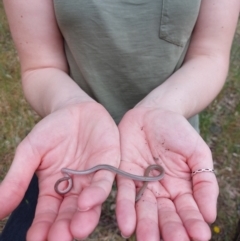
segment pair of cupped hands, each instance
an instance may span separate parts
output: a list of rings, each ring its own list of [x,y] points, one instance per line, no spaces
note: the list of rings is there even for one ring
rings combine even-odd
[[[68,194],[61,196],[55,192],[54,185],[57,180],[62,177],[61,168],[68,168],[78,170],[84,170],[100,164],[108,164],[137,175],[143,175],[146,168],[152,164],[160,164],[165,170],[165,176],[161,181],[149,183],[147,188],[139,201],[135,203],[136,193],[143,183],[117,176],[117,184],[116,213],[118,225],[123,237],[128,237],[135,232],[138,241],[154,240],[159,241],[161,237],[165,241],[186,241],[190,240],[205,241],[209,240],[211,236],[209,225],[216,217],[216,205],[218,193],[218,187],[215,175],[211,173],[200,173],[191,177],[191,172],[201,168],[213,168],[211,152],[200,136],[182,115],[167,110],[150,108],[138,106],[128,111],[117,126],[104,107],[94,102],[85,102],[78,104],[73,104],[61,108],[42,119],[19,145],[10,169],[0,187],[0,218],[6,217],[21,201],[35,171],[39,181],[39,196],[34,220],[27,234],[27,241],[70,241],[74,238],[81,240],[85,239],[94,229],[98,223],[101,211],[101,206],[111,191],[115,174],[109,171],[103,170],[84,176],[73,176],[74,186]]]

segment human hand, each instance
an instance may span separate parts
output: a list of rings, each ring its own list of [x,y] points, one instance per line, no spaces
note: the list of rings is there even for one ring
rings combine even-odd
[[[73,179],[74,186],[70,192],[64,196],[58,195],[54,190],[54,185],[57,180],[62,177],[61,168],[65,167],[78,170],[84,170],[99,164],[109,164],[118,168],[120,157],[119,136],[117,126],[104,108],[100,105],[94,102],[82,102],[84,103],[71,105],[58,110],[49,115],[39,122],[28,135],[19,145],[11,167],[0,187],[0,219],[4,217],[12,211],[19,203],[23,197],[33,174],[36,170],[39,181],[39,197],[34,220],[27,236],[27,241],[55,241],[62,241],[72,240],[73,238],[82,239],[86,238],[93,230],[97,224],[100,216],[101,206],[111,190],[115,175],[111,172],[102,170],[86,176],[74,176]],[[59,187],[64,188],[63,183]]]
[[[143,175],[145,168],[151,164],[158,164],[164,167],[165,171],[165,175],[161,181],[149,184],[142,197],[136,204],[135,201],[136,190],[143,184],[121,177],[117,177],[118,192],[116,212],[119,227],[124,237],[130,236],[136,228],[136,236],[138,241],[153,240],[160,241],[160,236],[165,241],[187,241],[191,240],[206,241],[210,239],[211,233],[208,224],[214,221],[216,217],[216,204],[218,193],[218,187],[216,178],[214,174],[209,172],[199,173],[191,177],[191,172],[201,168],[213,168],[213,164],[210,150],[200,136],[191,126],[186,119],[182,116],[173,112],[156,109],[138,107],[129,111],[123,118],[119,125],[121,152],[121,160],[120,168],[128,172]]]

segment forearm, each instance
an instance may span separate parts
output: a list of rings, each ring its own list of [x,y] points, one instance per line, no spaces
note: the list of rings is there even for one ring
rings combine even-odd
[[[11,0],[4,0],[4,5],[12,35],[19,57],[21,65],[22,79],[23,88],[26,99],[38,114],[45,116],[64,105],[70,102],[94,101],[86,94],[79,87],[68,75],[68,66],[64,49],[64,45],[63,38],[59,30],[55,16],[53,1],[43,1],[39,0],[34,2],[27,0],[23,2]]]
[[[230,1],[226,0],[221,1],[215,0],[202,0],[199,14],[191,39],[183,66],[161,85],[150,93],[144,100],[140,102],[137,106],[146,106],[156,108],[161,108],[171,110],[179,113],[188,118],[201,111],[215,98],[221,89],[225,81],[227,75],[231,45],[238,20],[240,3],[239,0],[234,0]]]
[[[228,57],[204,55],[200,55],[186,60],[182,67],[161,85],[155,89],[140,102],[137,106],[142,106],[154,108],[161,108],[177,112],[188,118],[198,113],[208,106],[220,91],[225,81],[227,74],[229,62]]]
[[[59,69],[55,68],[41,68],[35,70],[27,71],[22,74],[22,80],[23,90],[26,98],[29,103],[37,113],[41,116],[45,116],[63,106],[69,103],[78,103],[88,101],[95,101],[90,97],[63,71]]]

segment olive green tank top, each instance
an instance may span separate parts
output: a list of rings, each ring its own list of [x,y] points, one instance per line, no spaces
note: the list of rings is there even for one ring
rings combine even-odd
[[[181,66],[187,50],[192,31],[196,22],[198,16],[201,0],[81,0],[54,0],[54,6],[57,21],[65,42],[65,49],[70,71],[70,75],[83,90],[96,100],[105,106],[117,123],[128,110],[132,108],[151,91],[161,84]],[[197,118],[193,118],[190,122],[197,128]]]

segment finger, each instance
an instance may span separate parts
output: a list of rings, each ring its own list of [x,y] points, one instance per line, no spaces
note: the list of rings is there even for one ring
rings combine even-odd
[[[117,176],[117,184],[118,190],[117,194],[116,207],[116,215],[119,228],[123,237],[130,237],[134,231],[136,226],[136,216],[135,205],[136,189],[135,184],[132,180]]]
[[[47,236],[50,228],[56,218],[60,204],[61,204],[61,199],[56,199],[58,198],[51,196],[43,195],[42,196],[40,192],[39,196],[36,210],[34,219],[32,225],[29,230],[27,236],[27,241],[38,241],[47,240]]]
[[[103,170],[96,172],[93,176],[93,177],[89,186],[85,187],[79,196],[78,203],[78,210],[81,211],[85,211],[89,210],[95,206],[100,205],[106,200],[112,189],[112,185],[114,180],[115,175],[112,172],[108,171]]]
[[[199,173],[193,176],[193,195],[196,202],[206,222],[211,223],[215,221],[217,214],[217,200],[219,192],[219,189],[216,177],[213,173]]]
[[[159,198],[157,201],[158,208],[159,224],[162,236],[164,241],[188,241],[189,239],[188,235],[178,214],[175,208],[174,204],[170,199],[166,198]]]
[[[84,188],[83,189],[78,198],[77,205],[77,211],[74,215],[71,222],[70,227],[72,233],[75,238],[80,239],[85,239],[94,229],[98,223],[100,217],[101,209],[101,205],[107,198],[111,190],[115,175],[108,171],[101,170],[94,174],[90,185]]]
[[[15,209],[22,199],[28,187],[34,173],[38,166],[40,161],[40,157],[37,152],[32,149],[26,137],[19,145],[16,152],[13,162],[6,176],[2,182],[0,186],[0,208],[1,206],[0,213],[0,219],[6,216]]]
[[[204,220],[202,215],[199,210],[197,205],[191,194],[183,194],[185,195],[178,196],[175,200],[174,202],[176,207],[177,212],[179,215],[189,236],[192,240],[205,241],[210,240],[211,236],[211,232],[209,227],[207,223]]]
[[[219,190],[216,177],[213,173],[209,172],[196,173],[192,178],[193,188],[193,195],[198,206],[205,220],[209,223],[213,222],[216,218],[217,212],[217,199]],[[200,137],[198,147],[194,153],[191,157],[188,162],[191,171],[195,171],[199,169],[208,168],[213,169],[213,164],[211,152],[207,145],[203,141]]]
[[[76,212],[73,217],[70,227],[71,232],[74,237],[74,238],[82,240],[87,238],[93,231],[97,225],[100,217],[101,211],[101,205],[98,205],[89,210],[84,212],[80,211]]]
[[[70,231],[70,224],[72,220],[74,215],[77,211],[77,204],[78,196],[76,195],[71,195],[64,197],[64,198],[62,202],[56,219],[50,229],[48,236],[48,240],[51,241],[70,241],[74,238],[73,237]]]
[[[156,241],[160,241],[160,237],[158,221],[157,203],[156,199],[154,195],[150,190],[146,189],[143,195],[140,200],[136,203],[137,221],[136,236],[138,241],[143,241],[147,240]]]

